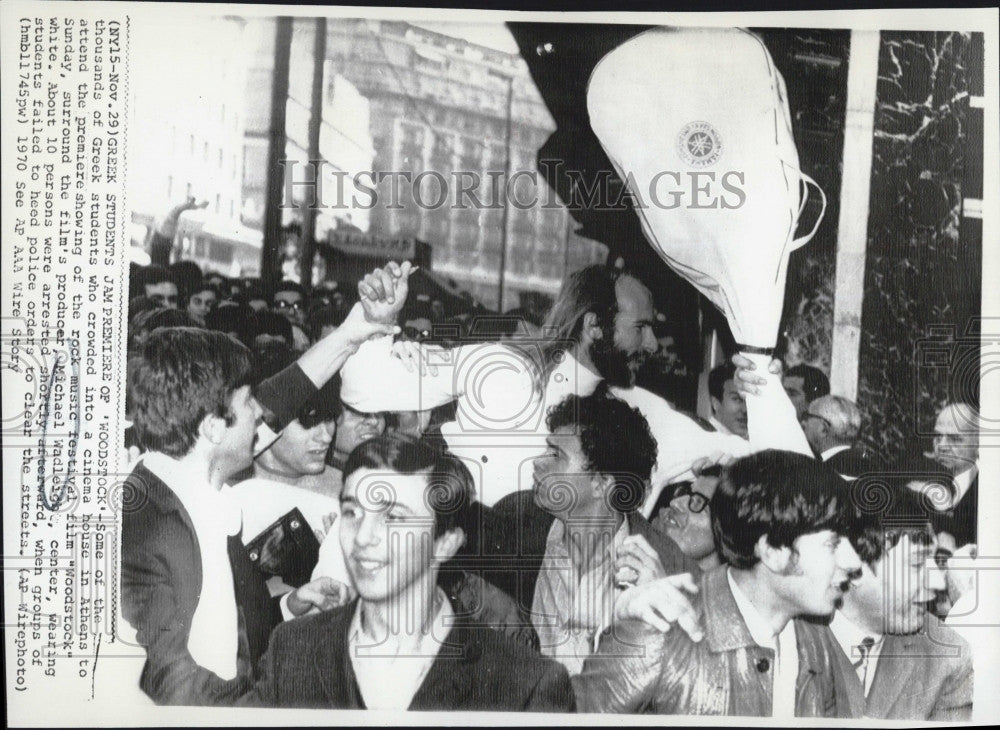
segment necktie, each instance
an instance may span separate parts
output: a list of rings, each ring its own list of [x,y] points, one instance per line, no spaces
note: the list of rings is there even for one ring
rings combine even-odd
[[[871,650],[875,643],[874,638],[866,636],[859,645],[856,646],[859,656],[852,664],[856,671],[861,681],[866,694],[867,694],[867,688],[866,684],[868,667],[868,662]]]

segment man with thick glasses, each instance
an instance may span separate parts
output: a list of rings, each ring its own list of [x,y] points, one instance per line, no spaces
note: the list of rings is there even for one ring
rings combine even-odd
[[[667,507],[660,512],[653,522],[653,526],[673,540],[685,555],[697,563],[699,569],[704,572],[711,570],[720,564],[712,531],[712,523],[709,504],[721,474],[721,465],[708,463],[706,460],[695,466],[696,478],[692,483],[683,483],[676,488]]]

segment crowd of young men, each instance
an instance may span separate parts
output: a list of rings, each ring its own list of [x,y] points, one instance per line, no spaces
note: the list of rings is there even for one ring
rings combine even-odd
[[[550,313],[540,340],[442,346],[396,341],[412,268],[390,264],[359,283],[359,300],[338,325],[281,370],[255,382],[251,351],[232,336],[196,327],[153,328],[136,344],[129,370],[130,411],[142,456],[129,479],[145,498],[123,515],[122,612],[147,653],[140,686],[157,703],[356,709],[556,711],[967,720],[972,706],[971,649],[926,610],[945,585],[935,561],[943,540],[951,551],[975,540],[963,511],[979,480],[969,406],[948,407],[934,451],[959,484],[951,502],[935,512],[919,496],[926,479],[897,479],[888,508],[863,498],[872,480],[827,463],[858,434],[853,413],[803,370],[786,372],[784,388],[740,357],[710,376],[714,421],[706,427],[635,383],[635,374],[655,347],[652,295],[637,277],[595,265],[572,275]],[[295,579],[261,570],[306,527],[321,542],[309,565],[294,565]],[[747,422],[744,398],[766,400],[773,418],[766,423]]]

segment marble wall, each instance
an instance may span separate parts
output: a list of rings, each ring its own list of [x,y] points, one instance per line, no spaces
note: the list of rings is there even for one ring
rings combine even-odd
[[[962,189],[977,155],[982,156],[981,138],[968,132],[970,83],[975,84],[974,64],[982,62],[982,35],[951,32],[883,32],[881,41],[859,371],[859,405],[867,420],[863,435],[865,445],[878,455],[890,460],[905,449],[927,448],[935,414],[944,401],[978,399],[978,344],[975,340],[981,297],[981,234],[962,217],[962,197],[980,197]]]

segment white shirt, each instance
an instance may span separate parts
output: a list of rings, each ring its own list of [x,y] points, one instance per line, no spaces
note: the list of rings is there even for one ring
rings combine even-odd
[[[612,524],[604,535],[598,534],[598,540],[605,539],[607,544],[598,546],[594,563],[583,572],[579,571],[566,544],[566,524],[559,520],[555,520],[548,535],[545,554],[539,572],[532,607],[532,621],[539,638],[541,653],[563,664],[571,675],[581,673],[586,658],[594,652],[601,630],[610,625],[616,596],[614,559],[628,534],[628,524],[625,520],[612,536]]]
[[[488,507],[517,490],[532,488],[532,459],[544,452],[548,430],[545,417],[549,409],[571,394],[590,395],[604,378],[583,366],[567,351],[548,377],[544,393],[537,392],[536,377],[540,352],[526,354],[514,347],[494,343],[463,345],[450,350],[426,345],[428,361],[437,366],[437,376],[408,371],[402,361],[392,355],[391,337],[367,341],[346,362],[340,374],[352,393],[375,393],[382,410],[425,410],[456,399],[457,419],[440,427],[450,451],[463,460],[473,474],[479,500]],[[692,419],[674,409],[664,399],[641,387],[611,388],[611,393],[643,413],[659,450],[651,478],[652,487],[643,511],[648,516],[665,484],[692,478],[691,464],[699,458],[721,453],[737,457],[768,448],[784,448],[813,456],[795,414],[795,410],[780,383],[770,383],[761,395],[747,398],[750,441],[735,435],[706,431]]]
[[[825,462],[836,454],[851,449],[850,445],[838,445],[822,451],[819,457],[821,461]]]
[[[363,601],[359,601],[348,632],[348,649],[358,686],[366,707],[375,710],[407,710],[437,657],[441,645],[447,636],[454,619],[454,613],[444,592],[437,588],[437,596],[440,606],[433,617],[428,631],[421,634],[416,650],[401,654],[398,634],[375,636],[366,631],[362,621]]]
[[[312,573],[312,580],[326,575],[348,586],[353,585],[346,568],[339,539],[340,498],[323,495],[310,490],[266,479],[252,478],[235,485],[231,490],[243,508],[243,540],[246,545],[273,523],[294,508],[298,508],[308,523],[310,529],[323,529],[323,518],[331,514],[335,515],[333,526],[320,545],[318,562]]]
[[[161,453],[149,452],[143,456],[143,464],[176,495],[188,515],[195,530],[200,554],[202,578],[201,591],[188,638],[188,650],[197,664],[228,680],[237,677],[238,619],[233,576],[228,551],[228,537],[239,533],[241,524],[241,509],[227,486],[217,491],[207,480],[207,475],[188,468],[185,463]]]
[[[775,657],[772,687],[772,717],[795,717],[796,689],[799,665],[794,621],[788,621],[780,634],[775,635],[770,623],[764,618],[734,580],[731,568],[727,572],[728,582],[738,609],[754,642],[760,646],[775,651]]]
[[[864,683],[864,693],[866,698],[870,690],[875,674],[879,657],[884,643],[884,635],[866,632],[844,616],[841,611],[836,611],[830,624],[830,628],[852,665],[860,661],[859,665],[855,667],[859,680]],[[862,658],[860,647],[866,638],[871,638],[874,642],[866,657]]]

